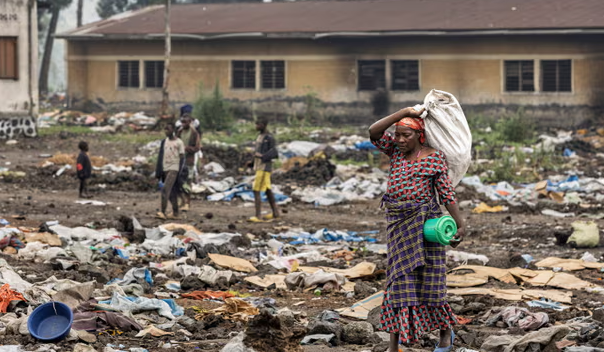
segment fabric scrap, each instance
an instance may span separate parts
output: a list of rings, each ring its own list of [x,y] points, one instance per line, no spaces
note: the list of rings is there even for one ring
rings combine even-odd
[[[5,313],[7,312],[7,309],[11,302],[12,301],[26,301],[22,294],[14,290],[10,289],[10,285],[7,283],[0,287],[0,312]]]
[[[196,315],[194,319],[200,320],[204,318],[209,315],[222,315],[225,319],[230,320],[236,321],[247,322],[249,319],[251,317],[259,314],[259,310],[248,303],[242,300],[234,298],[227,298],[224,305],[218,308],[211,311],[206,311]]]
[[[555,350],[555,342],[560,340],[569,333],[570,329],[567,325],[559,325],[528,333],[524,336],[506,335],[493,335],[488,337],[484,342],[480,348],[480,351],[491,352],[523,352],[532,344],[539,344],[542,350]]]
[[[230,292],[216,291],[193,291],[193,292],[182,294],[181,297],[199,300],[210,299],[215,299],[226,300],[224,299],[235,297],[235,295]]]
[[[120,313],[100,310],[96,310],[96,301],[94,300],[82,303],[78,308],[77,306],[74,316],[72,327],[74,330],[97,331],[103,331],[110,328],[116,328],[125,332],[132,331],[139,331],[143,329],[137,322],[127,317]]]

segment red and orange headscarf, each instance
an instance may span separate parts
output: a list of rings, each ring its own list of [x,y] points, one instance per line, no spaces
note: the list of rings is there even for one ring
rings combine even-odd
[[[419,139],[420,143],[424,144],[426,139],[425,136],[425,125],[423,119],[418,118],[406,117],[395,123],[395,126],[399,126],[406,127],[410,128],[420,133],[420,135]]]

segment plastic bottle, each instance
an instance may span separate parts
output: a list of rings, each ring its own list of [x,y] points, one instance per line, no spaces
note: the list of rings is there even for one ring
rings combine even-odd
[[[284,244],[281,242],[275,239],[272,239],[268,241],[268,246],[271,248],[272,252],[277,254],[280,256],[282,256],[283,248]]]

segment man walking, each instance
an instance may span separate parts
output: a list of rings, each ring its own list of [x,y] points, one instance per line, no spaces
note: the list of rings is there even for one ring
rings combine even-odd
[[[279,217],[279,213],[274,194],[271,188],[272,159],[277,158],[278,154],[276,146],[276,142],[272,134],[267,131],[268,121],[265,119],[259,119],[256,123],[256,129],[259,133],[256,142],[254,158],[254,169],[256,173],[253,188],[255,204],[255,211],[256,215],[247,220],[251,222],[261,222],[274,219]],[[265,191],[273,213],[261,218],[261,192]]]

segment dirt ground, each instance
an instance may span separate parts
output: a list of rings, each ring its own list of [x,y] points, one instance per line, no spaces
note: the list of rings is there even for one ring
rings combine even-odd
[[[17,141],[17,145],[6,145],[0,140],[0,167],[27,172],[25,178],[0,180],[0,217],[9,220],[13,226],[40,226],[43,222],[55,220],[66,226],[91,226],[95,228],[119,228],[121,217],[135,216],[144,227],[155,227],[163,222],[154,218],[159,206],[159,193],[153,189],[143,192],[130,190],[131,186],[108,185],[104,188],[95,182],[91,188],[94,200],[106,202],[105,206],[77,205],[77,182],[71,172],[55,178],[50,171],[37,167],[44,159],[41,154],[76,153],[78,139],[72,136],[65,139],[48,137]],[[307,231],[315,231],[322,228],[356,231],[379,230],[378,238],[382,244],[385,237],[385,221],[377,200],[325,207],[317,207],[297,201],[283,206],[283,218],[271,223],[252,224],[244,221],[254,213],[251,204],[236,200],[232,202],[210,202],[198,197],[193,200],[192,208],[179,222],[193,225],[203,232],[236,232],[265,238],[266,234],[280,232],[287,228],[301,227]],[[574,249],[556,244],[556,232],[567,231],[572,222],[581,218],[557,218],[545,216],[527,207],[515,209],[505,213],[483,214],[472,214],[466,209],[462,209],[468,225],[467,238],[456,250],[485,255],[490,259],[488,265],[501,268],[516,267],[519,255],[528,254],[538,260],[547,257],[580,258],[586,250]],[[291,306],[293,302],[305,302],[291,309],[303,310],[310,319],[324,310],[347,307],[363,297],[347,298],[344,294],[336,293],[315,297],[312,293],[267,291],[260,294],[276,299],[279,307]],[[144,152],[137,146],[124,142],[106,142],[95,136],[88,136],[92,155],[101,155],[110,160],[133,157]],[[73,272],[52,270],[48,265],[20,262],[2,254],[17,271],[37,274],[40,281],[51,275],[61,278],[85,279],[85,275],[76,276]],[[158,346],[172,338],[135,338],[131,336],[103,336],[95,346],[100,348],[108,343],[159,350]],[[503,329],[486,328],[477,322],[460,327],[464,332],[475,335],[474,343],[460,342],[455,344],[476,349],[488,335],[502,333]],[[216,352],[229,340],[223,335],[197,341],[193,340],[175,350],[199,349]],[[466,303],[474,301],[482,304],[482,308],[460,314],[466,318],[474,319],[484,314],[489,307],[510,305],[514,302],[499,301],[486,297],[466,297]],[[578,311],[593,307],[593,301],[602,302],[602,296],[573,290],[573,305]],[[311,352],[329,351],[334,352],[372,350],[373,346],[350,345],[341,347],[305,346],[303,350]],[[596,270],[585,270],[578,275],[583,279],[601,285],[604,274]],[[128,270],[128,266],[112,264],[105,269],[112,279]],[[16,342],[27,345],[34,340],[16,341],[7,336],[0,337],[0,343],[8,344]],[[473,199],[477,196],[467,189],[459,193],[460,200]],[[598,259],[604,255],[604,248],[599,247],[587,250]],[[376,255],[369,259],[380,262],[382,266],[385,257]],[[491,281],[488,286],[505,287],[503,283]],[[375,287],[383,287],[384,280],[371,282]],[[250,286],[238,285],[237,289],[250,290]],[[139,180],[153,185],[153,180]],[[556,210],[565,210],[558,206],[550,205]],[[460,263],[447,263],[452,268]],[[604,221],[597,220],[601,229]],[[562,315],[548,311],[552,316]]]

